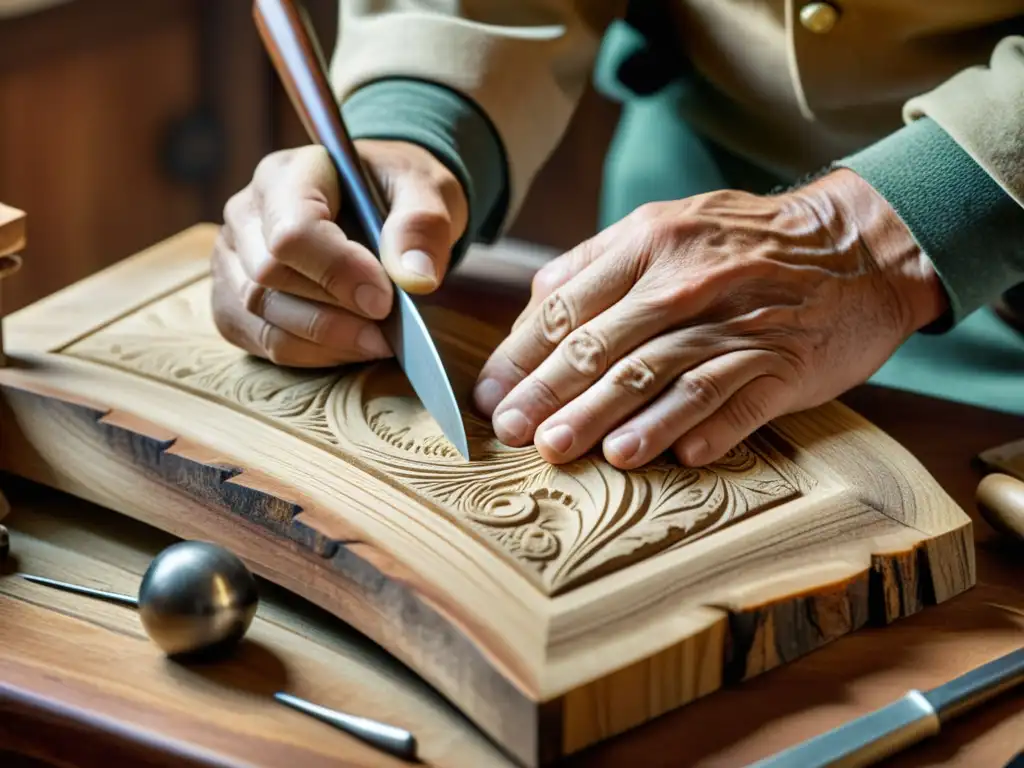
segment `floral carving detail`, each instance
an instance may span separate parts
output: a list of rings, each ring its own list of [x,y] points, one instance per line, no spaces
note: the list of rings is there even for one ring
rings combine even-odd
[[[464,418],[475,461],[466,463],[415,398],[405,378],[392,362],[338,371],[299,371],[283,369],[250,357],[223,341],[216,331],[209,308],[209,282],[201,281],[73,344],[65,353],[101,362],[214,399],[313,440],[341,458],[373,469],[383,481],[393,483],[433,503],[440,511],[493,545],[549,595],[566,591],[646,557],[690,543],[733,522],[793,498],[813,483],[789,462],[755,439],[739,446],[712,467],[692,469],[663,458],[638,471],[622,472],[592,454],[560,467],[547,464],[532,447],[510,448],[497,441],[488,423],[468,412]],[[476,350],[462,332],[462,323],[434,327],[439,348],[461,354],[458,365],[487,350]]]

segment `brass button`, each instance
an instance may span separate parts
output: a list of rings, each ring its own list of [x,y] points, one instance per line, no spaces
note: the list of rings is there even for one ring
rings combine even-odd
[[[832,30],[838,20],[839,12],[833,5],[823,2],[812,2],[801,8],[799,17],[802,25],[811,32],[817,34],[825,34]]]

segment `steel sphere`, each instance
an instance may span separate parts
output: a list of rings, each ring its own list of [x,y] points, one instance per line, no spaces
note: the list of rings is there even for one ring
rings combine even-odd
[[[254,577],[237,556],[223,548],[208,542],[187,541],[173,544],[156,556],[145,573],[139,589],[138,602],[140,618],[147,635],[170,656],[174,656],[220,651],[235,645],[247,632],[258,607],[257,587]]]

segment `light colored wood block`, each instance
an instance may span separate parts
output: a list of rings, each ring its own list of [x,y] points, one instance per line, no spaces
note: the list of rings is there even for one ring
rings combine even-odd
[[[467,412],[474,462],[464,463],[421,407],[393,362],[317,372],[282,369],[247,356],[222,340],[212,324],[207,263],[216,229],[204,225],[9,317],[10,366],[0,371],[2,468],[93,501],[182,537],[212,539],[236,551],[256,572],[341,617],[411,667],[523,765],[542,766],[730,684],[740,683],[870,623],[884,624],[955,596],[976,582],[971,520],[912,456],[877,428],[837,402],[776,420],[713,467],[689,470],[666,458],[638,471],[618,471],[593,454],[560,468],[545,464],[533,448],[509,449],[496,441],[486,422]],[[458,390],[465,391],[500,335],[495,329],[449,310],[432,307],[425,313]]]
[[[0,203],[0,257],[18,253],[25,247],[25,215],[22,211]],[[0,269],[2,269],[2,262],[0,262]],[[0,277],[4,273],[0,272]]]
[[[1024,439],[1021,439],[993,447],[981,453],[978,458],[989,470],[1004,472],[1024,481]]]
[[[3,308],[2,283],[5,278],[17,272],[21,265],[20,251],[25,247],[26,240],[25,231],[25,216],[24,212],[0,203],[0,368],[5,364],[3,333]]]

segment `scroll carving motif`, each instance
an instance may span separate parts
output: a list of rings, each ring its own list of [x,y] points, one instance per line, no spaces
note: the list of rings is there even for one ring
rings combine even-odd
[[[200,281],[72,344],[64,353],[150,377],[268,420],[378,474],[381,478],[429,501],[513,560],[540,589],[552,595],[591,581],[635,561],[696,540],[736,520],[791,499],[811,483],[796,467],[759,441],[747,441],[711,468],[691,469],[664,458],[639,471],[623,472],[593,454],[558,468],[546,463],[532,447],[510,449],[495,439],[488,423],[470,413],[465,417],[475,460],[467,465],[418,403],[400,370],[391,362],[336,371],[286,370],[252,358],[222,340],[215,328],[209,306],[209,281]],[[437,341],[442,350],[462,357],[458,365],[480,365],[483,353],[455,329],[438,328]]]

